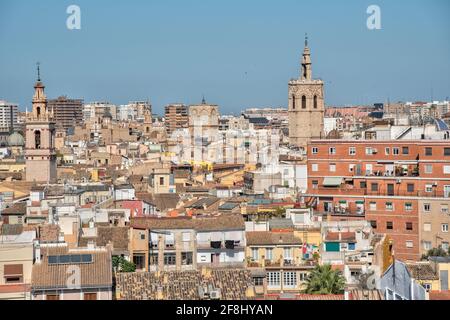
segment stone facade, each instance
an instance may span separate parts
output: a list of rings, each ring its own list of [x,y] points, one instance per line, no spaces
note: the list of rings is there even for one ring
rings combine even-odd
[[[47,107],[47,99],[44,92],[45,87],[38,76],[38,80],[35,85],[35,93],[32,102],[33,107],[31,113],[27,114],[26,123],[26,180],[40,182],[56,182],[57,176],[56,163],[55,140],[56,127],[53,118],[53,112],[50,112]]]
[[[323,80],[312,80],[312,74],[310,50],[306,39],[301,65],[302,72],[299,78],[289,81],[288,89],[289,95],[288,103],[289,125],[289,140],[290,144],[298,147],[305,148],[310,139],[323,137],[324,101]]]

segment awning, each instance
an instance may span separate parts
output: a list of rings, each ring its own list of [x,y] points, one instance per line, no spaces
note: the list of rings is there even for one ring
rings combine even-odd
[[[348,202],[345,200],[339,200],[339,203],[341,204],[345,204]]]
[[[354,202],[357,204],[364,204],[364,200],[358,200]]]
[[[323,186],[328,187],[336,187],[341,185],[342,183],[343,178],[341,177],[325,177],[323,181]]]

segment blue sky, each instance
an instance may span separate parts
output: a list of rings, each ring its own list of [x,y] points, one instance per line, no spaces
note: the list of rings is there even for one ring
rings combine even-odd
[[[0,99],[18,103],[23,111],[30,104],[36,77],[35,62],[41,61],[41,72],[48,97],[52,98],[64,94],[87,101],[106,100],[118,105],[133,100],[150,99],[156,113],[161,113],[163,106],[172,102],[199,103],[204,93],[208,102],[219,104],[221,113],[237,113],[246,107],[287,106],[287,80],[298,76],[300,55],[303,49],[305,31],[309,35],[313,64],[313,76],[322,78],[325,82],[326,105],[367,104],[389,100],[430,100],[432,92],[434,99],[444,99],[450,95],[450,0],[408,0],[384,1],[378,0],[314,1],[284,0],[156,0],[152,1],[60,0],[0,0]],[[66,25],[66,9],[71,3],[81,7],[81,30],[67,30]],[[382,30],[367,30],[367,7],[373,3],[381,7]]]

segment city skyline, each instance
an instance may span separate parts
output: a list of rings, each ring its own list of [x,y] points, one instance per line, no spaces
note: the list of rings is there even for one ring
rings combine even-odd
[[[35,63],[41,61],[42,77],[48,87],[48,97],[55,98],[62,95],[92,101],[108,101],[115,104],[124,104],[132,100],[150,100],[156,114],[162,114],[165,105],[178,102],[189,104],[199,103],[204,95],[207,101],[219,105],[222,113],[237,113],[242,109],[267,106],[287,108],[286,85],[290,78],[298,78],[305,32],[309,35],[314,77],[325,80],[325,105],[373,104],[377,102],[423,100],[442,100],[447,99],[450,85],[449,43],[444,41],[449,36],[450,24],[444,17],[450,5],[444,1],[399,1],[394,4],[378,0],[381,11],[382,30],[368,30],[366,26],[368,1],[355,1],[344,7],[327,1],[314,5],[309,3],[286,1],[285,7],[269,2],[247,2],[236,7],[233,2],[210,4],[193,1],[188,5],[175,1],[151,3],[136,1],[134,6],[112,5],[99,1],[94,4],[83,1],[76,1],[81,9],[81,30],[67,30],[66,25],[66,9],[71,3],[64,1],[45,10],[47,2],[37,4],[20,1],[5,1],[1,4],[2,18],[0,36],[10,49],[2,53],[0,68],[5,76],[0,81],[0,99],[19,104],[21,111],[31,107],[30,86],[36,79]],[[424,52],[428,59],[423,63]]]

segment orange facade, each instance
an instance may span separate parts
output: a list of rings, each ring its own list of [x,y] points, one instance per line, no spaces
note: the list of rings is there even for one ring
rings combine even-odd
[[[393,240],[395,255],[400,259],[409,259],[416,260],[420,258],[421,246],[419,237],[420,217],[418,204],[420,199],[434,198],[450,200],[450,142],[426,140],[415,141],[337,140],[313,140],[308,146],[308,194],[317,212],[326,214],[335,220],[365,219],[371,222],[376,232],[388,234]]]

